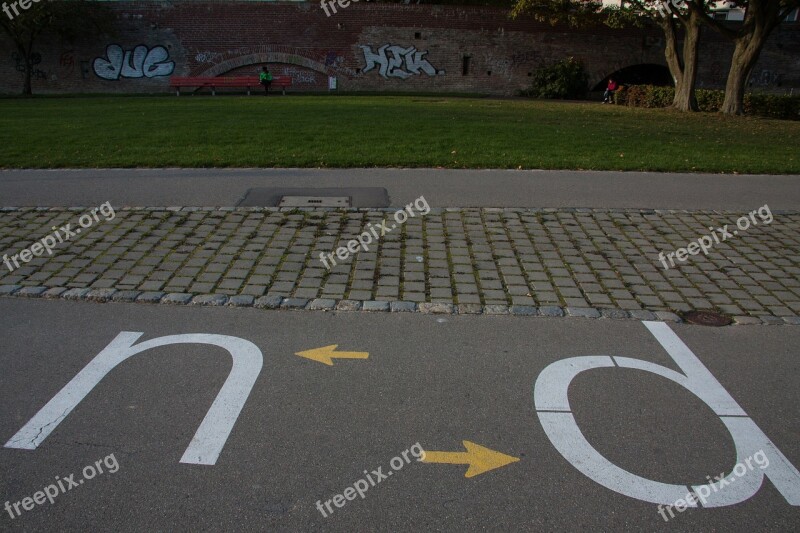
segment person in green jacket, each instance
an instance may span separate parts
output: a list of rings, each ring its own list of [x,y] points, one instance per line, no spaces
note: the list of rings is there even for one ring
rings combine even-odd
[[[260,83],[265,89],[265,95],[268,95],[270,86],[273,79],[272,75],[266,66],[264,66],[259,76]]]

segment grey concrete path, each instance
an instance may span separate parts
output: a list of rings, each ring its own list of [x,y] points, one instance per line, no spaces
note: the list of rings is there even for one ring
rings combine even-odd
[[[0,254],[8,255],[0,269],[0,294],[102,300],[319,309],[354,308],[378,311],[406,311],[536,315],[564,315],[678,319],[675,313],[693,310],[716,310],[732,316],[740,323],[800,324],[800,214],[765,211],[741,218],[742,212],[697,212],[638,210],[433,209],[425,215],[422,204],[402,225],[394,209],[341,211],[320,209],[288,210],[250,208],[124,208],[108,220],[99,215],[96,223],[84,208],[0,209]],[[697,239],[707,239],[707,255],[702,254]],[[38,243],[48,242],[54,254],[50,255]]]
[[[536,207],[641,208],[710,210],[743,210],[767,203],[774,209],[800,210],[800,176],[775,176],[555,171],[405,169],[377,169],[157,169],[67,170],[0,170],[0,206],[59,206],[96,205],[108,201],[115,205],[165,206],[170,205],[235,206],[251,187],[382,187],[388,190],[393,206],[400,206],[424,195],[433,207]]]

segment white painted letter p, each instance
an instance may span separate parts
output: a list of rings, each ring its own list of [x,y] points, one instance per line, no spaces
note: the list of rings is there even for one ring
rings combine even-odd
[[[750,469],[743,477],[734,476],[731,471],[724,479],[715,483],[690,487],[706,507],[722,507],[745,501],[757,493],[766,475],[790,505],[800,506],[800,473],[747,415],[710,372],[666,324],[661,322],[643,322],[680,368],[683,374],[656,364],[626,357],[594,356],[575,357],[554,362],[543,370],[536,381],[534,392],[535,407],[544,429],[555,448],[574,466],[592,480],[612,490],[630,497],[653,503],[671,505],[687,496],[687,486],[663,483],[638,476],[615,465],[602,456],[585,438],[575,420],[568,401],[568,386],[579,373],[590,369],[619,367],[647,371],[673,381],[691,392],[708,405],[728,429],[734,441],[738,463],[762,450],[769,459],[770,466],[763,470]],[[688,505],[696,508],[697,502],[695,497]]]

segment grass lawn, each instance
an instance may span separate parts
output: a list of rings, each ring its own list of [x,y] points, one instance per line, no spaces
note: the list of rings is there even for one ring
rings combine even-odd
[[[711,114],[682,114],[666,110],[639,109],[590,103],[413,96],[289,96],[285,97],[187,96],[177,97],[107,97],[0,99],[0,168],[123,167],[411,167],[630,170],[760,173],[800,173],[800,123],[756,118],[726,118]]]

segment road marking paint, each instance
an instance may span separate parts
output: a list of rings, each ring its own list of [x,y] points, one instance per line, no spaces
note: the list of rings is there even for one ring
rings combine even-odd
[[[263,356],[257,345],[238,337],[210,334],[187,334],[160,337],[132,346],[144,333],[123,331],[58,393],[21,429],[5,444],[5,448],[26,449],[36,449],[61,422],[93,389],[112,369],[129,358],[152,348],[176,344],[210,344],[224,348],[232,355],[233,363],[231,371],[199,427],[181,459],[180,463],[211,465],[215,464],[263,366]]]
[[[467,452],[458,452],[426,451],[422,461],[426,463],[434,463],[464,465],[470,465],[465,474],[465,478],[470,478],[500,467],[519,461],[519,458],[513,457],[487,448],[471,442],[464,440],[463,445]]]
[[[680,385],[697,396],[717,414],[733,438],[737,454],[737,463],[763,449],[770,462],[768,470],[752,470],[732,484],[733,472],[714,484],[690,486],[694,492],[709,493],[702,500],[704,507],[720,507],[734,504],[747,500],[757,492],[766,475],[790,505],[800,506],[800,473],[757,426],[700,361],[666,323],[644,321],[644,325],[651,333],[680,368],[683,374],[656,364],[626,357],[596,356],[573,357],[552,363],[541,372],[534,387],[534,403],[541,423],[551,442],[563,457],[586,476],[607,488],[630,497],[654,503],[670,505],[685,498],[688,485],[668,484],[644,478],[623,469],[607,460],[586,439],[573,416],[568,399],[568,388],[573,379],[582,372],[598,368],[634,369],[653,373]],[[687,502],[689,506],[696,507],[697,502]]]
[[[295,355],[325,364],[329,366],[333,366],[333,359],[367,359],[370,353],[366,352],[336,352],[338,345],[331,345],[327,346],[295,353]]]

